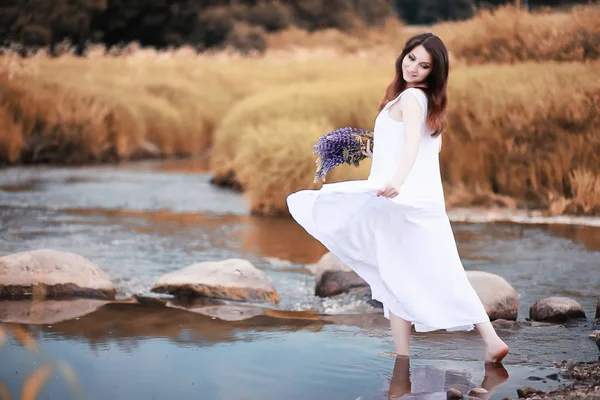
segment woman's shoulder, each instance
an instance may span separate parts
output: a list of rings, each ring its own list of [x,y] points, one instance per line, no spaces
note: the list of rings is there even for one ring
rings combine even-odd
[[[411,87],[406,89],[405,89],[403,93],[406,94],[410,93],[412,95],[416,97],[419,102],[425,101],[425,104],[427,104],[427,95],[423,88]]]
[[[405,99],[409,97],[409,96],[415,99],[419,105],[423,116],[425,118],[427,114],[428,100],[427,96],[423,89],[412,87],[404,90],[402,94]]]

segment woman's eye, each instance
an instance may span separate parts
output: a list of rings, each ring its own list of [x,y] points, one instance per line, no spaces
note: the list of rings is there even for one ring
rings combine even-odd
[[[415,59],[412,55],[409,55],[409,59],[412,61],[416,60]]]

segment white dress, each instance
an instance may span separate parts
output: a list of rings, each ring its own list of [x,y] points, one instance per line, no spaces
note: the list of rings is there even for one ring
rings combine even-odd
[[[304,190],[288,195],[287,202],[290,213],[301,226],[367,282],[371,286],[372,297],[383,304],[385,317],[389,318],[389,311],[415,325],[416,331],[449,330],[471,330],[474,324],[489,321],[483,305],[467,278],[458,253],[453,233],[446,211],[439,167],[439,155],[440,137],[433,138],[424,122],[427,114],[427,97],[420,89],[409,88],[387,104],[375,119],[372,165],[368,179],[325,184],[320,190]],[[389,109],[402,95],[414,95],[422,107],[422,131],[417,158],[398,195],[393,199],[376,196],[377,190],[396,173],[405,145],[403,123],[390,118]]]

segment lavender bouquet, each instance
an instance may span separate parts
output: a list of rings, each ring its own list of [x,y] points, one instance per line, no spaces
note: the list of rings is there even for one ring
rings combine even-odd
[[[319,155],[316,161],[317,167],[314,179],[314,183],[321,179],[325,182],[325,175],[335,167],[344,163],[356,167],[358,167],[360,161],[368,157],[362,153],[366,150],[367,140],[370,140],[371,150],[373,142],[373,132],[361,129],[350,127],[344,127],[323,135],[313,147],[313,154]]]

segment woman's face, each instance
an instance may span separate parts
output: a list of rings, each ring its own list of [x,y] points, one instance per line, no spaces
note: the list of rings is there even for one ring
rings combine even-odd
[[[432,66],[432,60],[431,56],[421,44],[410,51],[404,58],[402,64],[402,71],[404,80],[410,84],[417,84],[423,82],[431,72]]]

